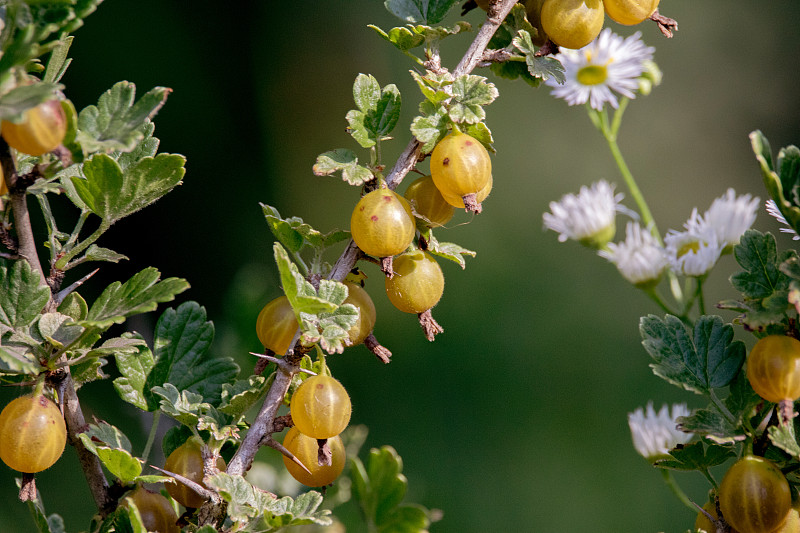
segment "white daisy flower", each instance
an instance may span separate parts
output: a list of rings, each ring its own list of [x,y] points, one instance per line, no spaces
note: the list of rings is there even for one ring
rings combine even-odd
[[[602,250],[597,253],[615,265],[623,277],[631,283],[638,286],[645,286],[657,283],[665,269],[669,264],[663,248],[649,231],[645,230],[637,222],[628,222],[626,226],[626,240],[619,243],[608,243],[608,250]]]
[[[793,240],[800,240],[800,237],[795,230],[790,227],[787,221],[780,211],[776,203],[772,199],[768,199],[765,204],[767,213],[776,219],[778,222],[787,227],[779,228],[780,232],[791,234]]]
[[[604,247],[613,237],[615,233],[615,218],[617,211],[625,210],[619,203],[624,197],[623,193],[614,194],[614,186],[601,179],[590,187],[582,186],[578,195],[570,194],[564,195],[559,202],[550,202],[550,212],[542,214],[545,227],[559,233],[559,241],[564,242],[569,239],[577,240],[583,244],[598,249]]]
[[[640,82],[639,78],[645,70],[647,61],[652,60],[655,48],[646,46],[640,39],[642,33],[638,32],[624,39],[606,27],[592,43],[578,50],[563,49],[555,57],[564,65],[566,81],[561,85],[551,77],[545,83],[553,88],[551,95],[565,99],[569,105],[579,105],[589,101],[592,108],[601,111],[606,101],[614,108],[618,108],[618,99],[615,92],[626,97],[633,99]]]
[[[756,218],[756,212],[760,201],[758,197],[753,197],[749,194],[737,197],[733,189],[729,188],[724,196],[715,199],[702,218],[702,222],[712,228],[716,235],[719,243],[723,248],[729,248],[739,243],[742,236],[752,225]]]
[[[685,444],[693,437],[693,433],[686,433],[677,429],[677,417],[688,416],[690,412],[686,404],[673,404],[671,414],[668,405],[663,405],[657,415],[653,407],[652,402],[648,402],[646,413],[641,407],[628,414],[628,420],[634,446],[638,453],[651,462],[669,455],[668,452],[680,444]]]
[[[722,254],[723,247],[719,242],[713,227],[704,223],[695,209],[689,221],[684,224],[686,231],[680,232],[671,229],[664,238],[667,257],[674,271],[687,276],[701,276],[709,272]]]

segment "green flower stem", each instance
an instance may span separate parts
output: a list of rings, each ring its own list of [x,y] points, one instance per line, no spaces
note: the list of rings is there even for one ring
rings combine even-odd
[[[666,313],[671,314],[677,316],[681,319],[681,315],[670,308],[666,303],[658,292],[657,292],[655,287],[645,287],[647,288],[642,288],[643,292],[649,297]]]
[[[704,299],[703,290],[703,284],[706,276],[701,276],[696,279],[696,284],[695,293],[697,298],[698,304],[698,309],[701,316],[706,314]]]
[[[697,509],[682,489],[678,485],[673,476],[671,471],[664,469],[659,469],[666,484],[677,498],[688,508],[694,513],[696,513]]]
[[[99,238],[104,233],[108,230],[111,224],[103,220],[97,230],[86,239],[66,253],[55,263],[54,267],[59,270],[65,270],[70,268],[69,261],[85,250]]]
[[[161,410],[156,410],[153,416],[151,427],[145,447],[142,454],[142,460],[146,463],[148,460],[149,454],[151,450],[156,437],[160,420],[161,414]]]

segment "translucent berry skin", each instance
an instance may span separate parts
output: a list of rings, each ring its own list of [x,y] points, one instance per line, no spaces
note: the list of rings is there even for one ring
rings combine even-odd
[[[604,8],[602,0],[545,0],[541,14],[542,25],[546,33],[554,43],[565,48],[576,49],[584,47],[596,38],[602,29],[604,21]]]
[[[0,413],[0,459],[12,469],[25,473],[36,473],[51,467],[62,455],[66,442],[66,423],[57,405],[43,395],[24,395],[11,401]]]
[[[548,39],[548,37],[543,28],[541,22],[541,13],[544,2],[544,0],[526,0],[524,4],[526,8],[526,17],[530,23],[537,31],[537,35],[532,37],[533,44],[537,46],[543,46]]]
[[[340,434],[348,425],[351,415],[352,408],[349,396],[339,381],[330,376],[320,374],[307,379],[297,388],[291,399],[290,410],[295,427],[306,436],[316,439],[327,439]]]
[[[791,337],[780,335],[770,335],[760,339],[752,349],[747,360],[747,376],[755,392],[767,401],[778,403],[784,400],[795,400],[800,398],[800,341]]]
[[[454,214],[453,205],[447,201],[434,183],[431,176],[424,176],[417,179],[409,185],[404,194],[404,196],[412,206],[418,215],[425,217],[423,223],[432,227],[438,227],[442,226],[451,220]]]
[[[491,160],[487,151],[481,143],[471,136],[455,130],[443,138],[435,147],[431,154],[430,167],[431,176],[436,186],[444,197],[451,196],[462,197],[469,194],[476,194],[486,186],[491,176]]]
[[[476,194],[476,199],[479,203],[484,201],[490,195],[493,185],[493,179],[491,174],[487,185]],[[454,207],[465,208],[465,205],[462,197],[442,193],[442,196],[447,203]]]
[[[658,6],[660,0],[603,0],[603,2],[606,14],[613,20],[624,25],[633,25],[638,24],[649,18]]]
[[[354,305],[359,311],[359,318],[355,325],[348,332],[348,334],[351,345],[355,346],[363,343],[367,336],[373,331],[376,321],[376,310],[373,302],[370,296],[360,285],[350,282],[344,282],[348,289],[348,296],[344,303]]]
[[[290,347],[291,342],[299,326],[297,320],[286,296],[280,296],[270,302],[262,309],[257,318],[256,329],[258,337],[264,347],[269,349],[277,354],[284,355]]]
[[[397,309],[404,312],[418,314],[428,310],[435,306],[442,296],[444,287],[444,279],[442,271],[435,259],[425,252],[415,250],[394,258],[393,266],[394,274],[392,278],[385,278],[385,287],[388,298]]]
[[[208,489],[203,481],[204,473],[202,454],[203,443],[198,437],[192,436],[168,456],[165,462],[164,469],[168,471],[182,476]],[[165,488],[172,498],[185,507],[190,508],[199,508],[206,500],[186,485],[177,481],[173,483],[166,483]],[[227,463],[219,456],[216,462],[217,468],[221,471],[225,471]]]
[[[124,498],[121,505],[126,507],[130,507],[129,501],[133,502],[138,510],[143,524],[148,532],[163,533],[179,533],[180,529],[176,524],[178,517],[168,500],[161,493],[150,492],[140,485]]]
[[[742,458],[732,465],[721,482],[718,494],[722,515],[731,526],[741,533],[771,533],[783,523],[787,516],[791,507],[791,494],[789,484],[780,469],[770,461],[762,457],[749,455]]]
[[[59,100],[50,100],[30,109],[24,113],[23,119],[19,124],[4,120],[0,125],[0,132],[9,146],[20,152],[33,156],[40,156],[53,150],[61,144],[66,134],[67,123],[66,116]]]
[[[388,189],[378,189],[363,196],[356,205],[351,216],[351,235],[356,244],[364,253],[376,257],[387,257],[396,255],[406,250],[413,240],[416,229],[413,215],[410,206],[406,200],[395,192]]]
[[[343,471],[346,461],[346,455],[343,443],[339,436],[328,439],[328,445],[331,451],[331,466],[319,466],[318,461],[318,443],[316,439],[304,435],[293,426],[287,433],[282,444],[310,470],[310,475],[287,457],[283,456],[284,465],[292,476],[299,482],[309,487],[321,487],[333,483]]]

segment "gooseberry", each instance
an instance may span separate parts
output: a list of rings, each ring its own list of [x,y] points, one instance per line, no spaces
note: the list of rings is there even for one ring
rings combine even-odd
[[[769,402],[778,403],[784,400],[794,401],[800,397],[800,340],[784,335],[769,335],[760,339],[754,346],[747,360],[747,376],[755,392]]]
[[[603,0],[605,12],[612,20],[624,25],[633,25],[638,24],[649,18],[658,6],[660,0]]]
[[[0,413],[0,459],[12,469],[25,473],[37,473],[50,467],[57,461],[63,452],[66,442],[66,425],[61,412],[56,404],[42,394],[32,394],[13,399]]]
[[[363,196],[356,205],[351,216],[351,235],[355,243],[364,253],[376,257],[388,257],[396,255],[406,250],[413,240],[416,229],[413,215],[410,206],[406,200],[390,189],[377,189]]]
[[[465,204],[462,197],[443,193],[442,195],[445,201],[453,207],[465,208]],[[485,187],[476,194],[476,201],[480,203],[484,201],[489,195],[493,186],[493,178],[490,174],[489,180]]]
[[[135,489],[127,494],[121,505],[130,509],[130,501],[134,504],[139,513],[142,523],[148,532],[163,533],[177,533],[181,530],[177,525],[178,516],[167,499],[159,493],[152,492],[139,485]]]
[[[472,194],[476,194],[486,186],[491,176],[491,160],[486,149],[479,141],[467,134],[454,130],[440,141],[431,153],[430,170],[433,181],[444,197],[451,196],[463,197]]]
[[[164,469],[168,471],[182,476],[208,489],[203,481],[204,475],[204,467],[202,455],[203,441],[196,436],[192,436],[181,445],[170,453],[165,462]],[[187,508],[197,508],[203,505],[207,500],[179,480],[174,483],[168,483],[164,486],[172,498]],[[225,461],[218,456],[215,464],[220,471],[224,471],[226,467]]]
[[[33,156],[42,155],[53,150],[61,144],[66,134],[67,123],[66,116],[59,100],[49,100],[26,111],[21,121],[17,123],[3,120],[0,126],[0,133],[9,146],[20,152]]]
[[[441,269],[435,259],[425,252],[417,250],[400,255],[394,258],[394,277],[385,279],[385,287],[387,295],[392,304],[402,312],[418,314],[428,310],[435,306],[443,295],[444,279]]]
[[[331,484],[344,470],[346,455],[342,439],[338,436],[328,439],[327,443],[331,452],[331,465],[319,465],[318,455],[319,445],[317,440],[302,433],[294,426],[287,432],[282,445],[306,466],[311,473],[307,472],[287,457],[283,455],[283,462],[290,474],[299,482],[310,487],[321,487]]]
[[[537,46],[542,46],[547,42],[548,38],[541,23],[541,13],[544,0],[526,0],[525,3],[526,13],[526,17],[531,25],[537,30],[537,35],[531,35],[533,44]]]
[[[349,339],[352,345],[358,345],[364,342],[367,336],[373,331],[376,320],[376,310],[373,301],[367,292],[358,284],[346,281],[344,283],[348,289],[348,296],[343,303],[355,305],[359,312],[359,317],[357,322],[348,332]]]
[[[287,353],[299,325],[286,295],[276,298],[265,305],[258,315],[256,326],[256,331],[259,339],[264,346],[277,354],[283,355]]]
[[[434,227],[441,227],[452,219],[454,212],[453,205],[447,201],[434,183],[431,176],[424,176],[417,179],[409,185],[404,194],[404,196],[409,202],[419,216],[424,217],[425,224]],[[463,208],[463,202],[460,197],[456,197],[461,201]]]
[[[573,49],[579,49],[593,41],[599,34],[602,29],[604,21],[604,8],[602,0],[544,0],[541,12],[541,21],[545,32],[553,42],[560,46]]]
[[[768,533],[773,531],[783,523],[787,516],[791,507],[791,494],[789,484],[780,469],[771,461],[759,456],[747,455],[740,459],[729,468],[719,487],[719,497],[720,509],[725,521],[741,533]]]
[[[348,425],[351,414],[351,402],[345,389],[338,380],[330,376],[320,374],[308,378],[302,382],[292,396],[290,406],[291,415],[295,426],[301,433],[315,439],[325,439],[333,437],[341,433]]]

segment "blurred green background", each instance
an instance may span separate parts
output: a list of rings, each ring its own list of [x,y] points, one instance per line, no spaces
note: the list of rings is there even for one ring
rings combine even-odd
[[[398,312],[383,298],[379,271],[367,266],[368,288],[378,308],[377,338],[395,354],[386,367],[361,346],[329,359],[330,366],[352,395],[354,422],[370,428],[365,448],[391,443],[403,458],[410,486],[407,499],[444,512],[432,532],[683,532],[695,519],[670,493],[658,472],[633,451],[625,415],[651,400],[703,406],[702,398],[671,387],[652,375],[637,332],[639,316],[661,311],[618,276],[613,266],[574,243],[559,244],[554,233],[542,231],[542,216],[551,201],[602,178],[626,190],[601,137],[591,125],[583,108],[575,108],[519,81],[495,80],[502,96],[486,110],[498,152],[493,158],[495,187],[480,216],[457,215],[450,229],[437,235],[479,252],[463,272],[454,263],[442,264],[447,281],[445,295],[433,314],[446,330],[433,344],[425,340],[414,317]],[[162,150],[188,156],[185,184],[154,206],[119,223],[101,243],[132,258],[124,264],[105,266],[86,289],[88,295],[151,264],[167,276],[186,277],[193,287],[179,298],[200,301],[218,326],[214,352],[235,357],[246,373],[254,362],[246,351],[261,350],[253,328],[259,307],[279,294],[270,234],[257,202],[276,206],[284,216],[295,214],[322,231],[346,227],[359,192],[334,178],[313,177],[311,167],[318,154],[337,147],[357,148],[345,131],[344,115],[352,106],[352,83],[359,72],[372,73],[381,84],[397,83],[406,101],[396,141],[385,149],[390,162],[409,141],[408,126],[420,97],[407,71],[414,65],[366,27],[370,22],[387,29],[400,23],[376,0],[325,2],[189,2],[173,0],[107,0],[76,34],[66,92],[80,110],[120,79],[133,81],[141,93],[159,84],[175,89],[155,123]],[[765,198],[747,134],[761,128],[775,147],[800,143],[799,3],[795,0],[756,2],[740,0],[664,0],[660,11],[679,20],[681,30],[669,41],[650,23],[632,29],[605,22],[624,36],[640,29],[664,74],[663,85],[629,105],[619,142],[662,230],[681,227],[695,205],[702,211],[728,187]],[[86,529],[93,507],[71,449],[58,465],[36,477],[48,511],[64,515],[69,533]],[[84,388],[88,412],[124,429],[140,448],[150,420],[119,406],[108,383],[92,383]],[[14,501],[13,472],[0,466],[0,525],[5,533],[36,531],[23,505]],[[728,255],[708,280],[708,303],[735,296],[726,279],[736,266]],[[692,499],[703,501],[708,486],[698,473],[675,475]],[[448,41],[443,63],[452,68],[472,38],[469,34]],[[777,224],[762,211],[755,227],[777,233]],[[159,315],[138,318],[132,326],[147,332]],[[482,14],[474,11],[465,17],[477,26]],[[782,235],[778,246],[792,245]]]

